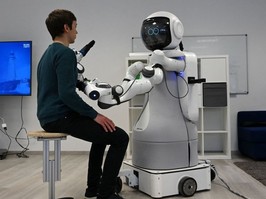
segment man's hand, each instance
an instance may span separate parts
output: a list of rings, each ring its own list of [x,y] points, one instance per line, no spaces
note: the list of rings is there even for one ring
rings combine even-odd
[[[115,127],[115,125],[112,120],[103,115],[98,113],[98,114],[94,120],[95,121],[99,124],[104,128],[105,132],[112,132],[116,130]]]

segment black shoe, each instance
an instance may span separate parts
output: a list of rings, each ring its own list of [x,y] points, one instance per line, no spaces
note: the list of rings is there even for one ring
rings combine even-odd
[[[110,196],[106,198],[100,197],[102,196],[97,196],[97,199],[124,199],[124,198],[120,196],[116,193],[115,193]]]
[[[84,199],[96,199],[96,196],[85,196]]]
[[[98,195],[93,195],[87,196],[89,195],[85,195],[85,199],[96,199],[96,196]]]
[[[87,189],[85,193],[85,198],[92,198],[97,196],[97,192],[89,192]]]

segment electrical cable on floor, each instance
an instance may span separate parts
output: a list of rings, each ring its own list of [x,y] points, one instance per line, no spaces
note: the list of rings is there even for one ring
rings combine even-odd
[[[0,117],[0,119],[2,122],[2,129],[0,129],[1,132],[8,137],[9,141],[9,143],[7,151],[5,155],[11,155],[16,154],[18,157],[27,158],[29,157],[24,153],[27,151],[28,151],[29,141],[29,139],[27,135],[27,131],[25,127],[24,126],[24,122],[23,118],[22,107],[23,97],[21,97],[21,112],[20,114],[22,123],[20,128],[15,137],[14,137],[10,135],[9,134],[7,130],[7,126],[4,120],[4,118]],[[18,153],[10,153],[9,151],[12,141],[12,139],[14,139],[18,145],[22,148],[22,151]],[[19,137],[19,134],[24,130],[26,134],[26,138],[23,138]],[[24,146],[19,142],[22,140],[26,140],[27,142],[26,146]]]
[[[22,108],[23,104],[23,95],[21,98],[21,111],[20,109],[21,113],[20,112],[21,120],[21,126],[19,130],[16,135],[15,140],[19,146],[23,149],[20,153],[17,153],[17,156],[20,157],[24,158],[28,158],[28,156],[24,153],[30,149],[28,149],[29,143],[29,139],[27,135],[27,131],[25,127],[24,126],[23,113],[22,109],[23,110]],[[26,138],[23,138],[27,140],[27,143],[25,147],[19,142],[19,140],[23,139],[18,137],[19,135],[24,129],[26,136]]]
[[[3,134],[7,136],[9,140],[9,142],[7,150],[6,155],[11,155],[15,154],[19,157],[29,157],[24,154],[28,149],[27,148],[29,145],[29,138],[20,138],[16,137],[18,136],[14,137],[10,135],[9,134],[6,127],[2,129],[0,129],[0,130]],[[16,141],[23,149],[20,153],[11,153],[9,152],[12,141],[12,139],[15,139]],[[28,142],[27,146],[25,147],[21,145],[18,141],[19,140],[27,140]]]
[[[247,199],[251,199],[246,197],[247,196],[242,195],[239,193],[231,189],[231,187],[225,182],[226,181],[222,179],[219,175],[214,165],[211,166],[214,171],[216,175],[219,179],[225,186],[226,190],[227,189],[232,193],[240,197],[240,198]]]
[[[8,137],[9,141],[8,147],[7,148],[5,153],[4,151],[3,157],[7,157],[5,156],[8,154],[12,141],[10,137],[6,132],[7,131],[3,131],[5,130],[0,129],[1,132]]]

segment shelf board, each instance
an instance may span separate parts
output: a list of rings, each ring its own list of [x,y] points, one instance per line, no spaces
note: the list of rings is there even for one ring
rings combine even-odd
[[[199,155],[198,158],[201,159],[231,159],[231,156],[224,153],[219,153],[215,154],[209,154]]]
[[[129,109],[142,109],[144,107],[142,106],[130,106]]]
[[[199,134],[227,134],[230,132],[223,130],[209,130],[205,131],[198,131]]]

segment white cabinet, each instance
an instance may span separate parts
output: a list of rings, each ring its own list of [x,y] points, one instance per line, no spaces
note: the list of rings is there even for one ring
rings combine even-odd
[[[224,55],[217,56],[204,56],[198,57],[198,70],[199,78],[206,78],[206,83],[200,84],[199,95],[199,109],[198,132],[198,144],[199,158],[210,159],[227,159],[231,158],[231,144],[230,121],[230,99],[229,92],[230,94],[229,79],[228,56]]]
[[[204,56],[198,57],[198,78],[206,78],[206,83],[200,84],[198,97],[199,105],[198,135],[198,151],[200,159],[226,159],[231,158],[230,128],[229,89],[228,56],[218,55],[220,56]],[[138,95],[129,101],[129,136],[131,137],[133,128],[137,120],[141,113],[145,98],[145,95]],[[148,56],[147,54],[139,54],[126,58],[126,67],[137,61],[141,61],[145,64],[147,64]],[[132,144],[130,140],[126,158],[130,159],[132,152]]]

